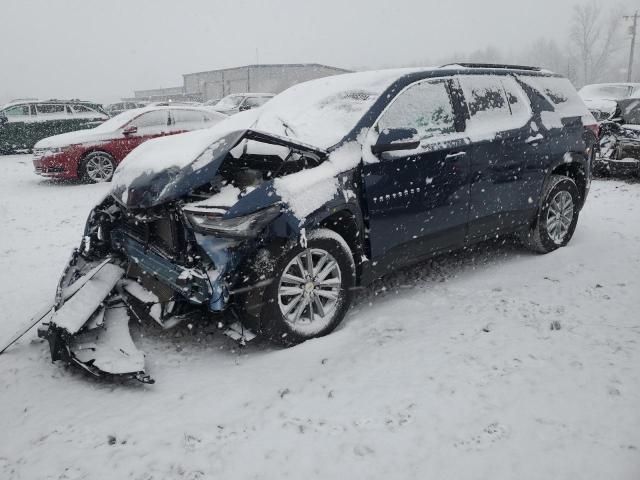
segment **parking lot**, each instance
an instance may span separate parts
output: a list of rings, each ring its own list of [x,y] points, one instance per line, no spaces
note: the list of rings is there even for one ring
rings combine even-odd
[[[158,383],[152,386],[100,382],[50,361],[48,346],[31,333],[0,358],[0,478],[129,478],[143,480],[162,478],[212,478],[233,472],[233,478],[370,478],[567,479],[638,478],[640,474],[640,315],[638,311],[640,288],[640,182],[607,179],[594,181],[571,244],[542,257],[528,252],[511,242],[491,242],[393,274],[362,292],[336,333],[286,350],[258,341],[242,348],[207,325],[184,325],[166,333],[153,325],[134,326],[134,339],[147,356],[147,367]],[[8,338],[30,315],[52,300],[57,279],[73,247],[78,245],[88,210],[108,192],[109,184],[88,185],[56,183],[33,175],[30,155],[0,156],[0,225],[0,339]]]

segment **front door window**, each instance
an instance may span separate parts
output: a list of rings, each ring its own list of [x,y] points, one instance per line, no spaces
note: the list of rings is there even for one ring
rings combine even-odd
[[[397,129],[416,129],[419,141],[427,143],[441,137],[455,132],[455,116],[448,92],[444,81],[424,82],[410,87],[406,90],[393,102],[380,119],[378,125],[378,131]]]

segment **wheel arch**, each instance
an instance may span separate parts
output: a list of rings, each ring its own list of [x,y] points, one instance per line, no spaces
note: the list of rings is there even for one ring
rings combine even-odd
[[[588,161],[585,159],[584,154],[576,152],[566,152],[562,159],[556,162],[549,168],[545,182],[546,186],[553,175],[562,175],[572,179],[576,185],[580,196],[578,205],[580,209],[583,207],[586,197],[589,185],[589,179],[590,173]]]

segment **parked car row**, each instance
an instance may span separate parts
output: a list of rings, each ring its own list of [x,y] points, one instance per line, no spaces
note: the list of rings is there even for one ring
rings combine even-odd
[[[274,96],[273,94],[255,93],[233,94],[222,99],[207,103],[170,101],[158,102],[119,102],[108,105],[104,108],[99,104],[90,102],[73,100],[50,100],[46,101],[30,100],[13,102],[0,108],[0,155],[32,150],[36,142],[51,136],[97,126],[101,123],[124,112],[140,108],[161,106],[170,107],[202,107],[214,112],[230,115],[261,106]]]
[[[190,318],[207,318],[216,323],[239,317],[245,328],[281,344],[291,345],[332,332],[345,316],[356,289],[397,268],[500,235],[518,234],[526,246],[541,254],[555,250],[570,242],[589,191],[599,126],[567,79],[536,68],[492,65],[458,64],[437,68],[392,70],[338,75],[299,84],[278,95],[261,108],[228,117],[211,128],[147,141],[132,151],[114,173],[111,194],[91,211],[80,243],[60,281],[54,315],[42,335],[50,342],[52,359],[72,362],[95,374],[125,374],[148,382],[141,355],[132,355],[130,338],[117,336],[128,343],[128,357],[119,360],[117,370],[97,361],[100,348],[119,349],[109,342],[107,315],[104,304],[133,309],[140,318],[150,317],[165,327]],[[121,141],[135,119],[126,122],[110,120]],[[166,117],[167,129],[177,112],[170,107],[155,107]],[[72,340],[79,334],[92,339],[95,350],[82,349],[83,342]],[[235,316],[215,316],[233,309]],[[59,149],[67,140],[48,144]]]
[[[80,101],[65,101],[61,100],[12,102],[0,108],[0,154],[6,154],[21,151],[30,151],[37,141],[52,135],[94,127],[108,119],[108,115],[99,104]]]

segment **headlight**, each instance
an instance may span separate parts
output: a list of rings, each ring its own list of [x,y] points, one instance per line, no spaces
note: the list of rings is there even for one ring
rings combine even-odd
[[[195,230],[207,233],[221,234],[221,236],[232,237],[248,238],[257,236],[263,228],[280,214],[280,209],[279,205],[274,205],[245,216],[223,219],[222,216],[224,211],[218,208],[196,207],[184,207],[183,212]]]
[[[38,156],[42,156],[47,155],[62,153],[67,147],[59,147],[49,148],[51,147],[43,148],[36,148],[38,147],[34,148],[34,154]]]

